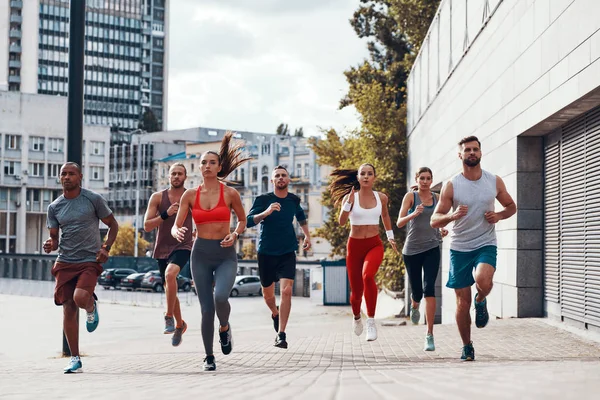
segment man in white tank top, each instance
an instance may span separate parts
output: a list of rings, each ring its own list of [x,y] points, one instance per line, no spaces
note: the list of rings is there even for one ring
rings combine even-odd
[[[496,263],[497,248],[495,226],[498,221],[509,218],[516,213],[517,208],[502,179],[482,169],[480,165],[481,157],[481,146],[477,137],[471,136],[459,141],[459,156],[463,164],[463,172],[444,184],[441,193],[440,200],[431,219],[431,227],[436,228],[444,228],[450,221],[454,223],[451,235],[449,279],[446,286],[455,289],[457,300],[456,321],[463,344],[462,360],[471,361],[475,358],[470,329],[471,286],[475,283],[478,291],[475,295],[476,325],[479,329],[485,327],[489,319],[487,308],[486,297],[492,289]],[[495,212],[495,198],[504,208],[501,212]],[[453,212],[448,214],[453,207]]]

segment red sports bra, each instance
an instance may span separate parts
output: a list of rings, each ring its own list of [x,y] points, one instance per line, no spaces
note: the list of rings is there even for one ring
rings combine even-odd
[[[201,207],[200,198],[201,186],[198,187],[195,202],[192,211],[192,215],[193,219],[196,224],[202,224],[218,222],[222,222],[229,223],[231,213],[225,202],[224,195],[224,185],[221,184],[219,201],[216,207],[209,210],[204,209]]]

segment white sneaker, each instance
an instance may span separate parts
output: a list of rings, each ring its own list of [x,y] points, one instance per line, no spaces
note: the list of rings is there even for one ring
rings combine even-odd
[[[356,319],[355,319],[353,315],[353,322],[352,327],[353,325],[353,331],[356,336],[360,336],[361,335],[363,331],[363,327],[362,318]]]
[[[366,325],[367,329],[366,338],[367,341],[373,341],[377,339],[377,330],[374,318],[367,318]]]

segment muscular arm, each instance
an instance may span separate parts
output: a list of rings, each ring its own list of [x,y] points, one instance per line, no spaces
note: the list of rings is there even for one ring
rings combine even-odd
[[[388,207],[388,198],[385,194],[381,193],[378,193],[380,197],[382,205],[382,210],[381,217],[386,231],[392,230],[391,218],[390,217]]]
[[[453,187],[451,182],[446,182],[443,187],[441,193],[439,201],[433,214],[430,221],[431,227],[436,228],[442,228],[454,220],[453,214],[448,214],[452,208],[453,200]]]
[[[111,246],[114,242],[117,236],[119,228],[118,222],[115,219],[113,214],[110,214],[109,216],[101,219],[102,222],[109,227],[109,229],[107,234],[107,238],[105,242],[106,245]]]
[[[397,227],[400,228],[404,227],[408,222],[416,217],[415,213],[408,214],[408,212],[413,205],[414,200],[414,196],[413,192],[409,192],[404,196],[401,207],[397,221]]]
[[[193,202],[195,198],[196,193],[195,191],[201,189],[187,189],[181,198],[175,222],[171,231],[173,235],[178,229],[182,227],[188,214],[188,213],[193,206]]]
[[[150,232],[160,226],[164,220],[162,218],[158,213],[158,206],[159,208],[161,198],[158,193],[154,193],[151,197],[144,217],[144,229],[146,232]]]
[[[239,192],[233,188],[229,188],[232,198],[231,208],[232,208],[237,217],[238,221],[236,228],[234,231],[237,235],[239,237],[243,232],[246,228],[246,216],[241,199]]]
[[[497,213],[496,213],[501,219],[505,219],[509,218],[515,214],[517,210],[516,204],[510,195],[507,191],[506,187],[502,179],[498,175],[496,178],[498,194],[497,194],[496,198],[505,209]]]

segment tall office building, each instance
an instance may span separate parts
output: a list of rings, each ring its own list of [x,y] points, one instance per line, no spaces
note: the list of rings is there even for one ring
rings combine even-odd
[[[147,107],[153,111],[162,127],[166,130],[167,120],[168,18],[169,0],[87,0],[85,39],[85,54],[84,123],[95,125],[117,125],[122,129],[135,129],[142,114]],[[0,90],[66,96],[68,92],[69,2],[77,0],[0,0]]]

